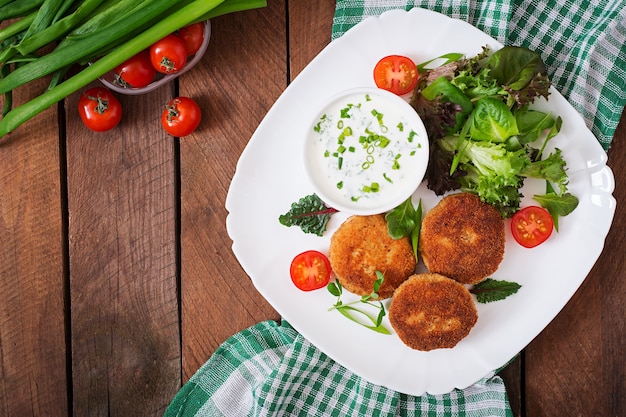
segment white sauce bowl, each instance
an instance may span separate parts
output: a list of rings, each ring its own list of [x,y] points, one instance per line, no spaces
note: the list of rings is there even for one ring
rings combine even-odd
[[[317,194],[328,206],[349,214],[368,215],[384,213],[398,206],[415,192],[425,175],[429,157],[429,144],[424,124],[414,109],[402,98],[385,90],[374,88],[360,88],[347,90],[331,98],[316,115],[307,133],[304,149],[304,165]]]

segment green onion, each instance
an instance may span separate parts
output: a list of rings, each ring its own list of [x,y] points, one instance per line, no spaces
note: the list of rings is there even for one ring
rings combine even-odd
[[[6,77],[0,81],[0,93],[5,93],[29,82],[47,75],[83,59],[91,56],[116,40],[128,34],[132,34],[139,29],[143,29],[145,22],[161,15],[171,8],[171,0],[155,0],[146,2],[146,6],[141,8],[141,13],[137,12],[127,16],[120,20],[118,24],[109,26],[96,33],[75,40],[70,47],[58,48],[36,60],[19,67]],[[210,2],[213,7],[225,0],[214,0]],[[186,23],[190,20],[183,16],[177,20]],[[155,42],[163,37],[162,32],[160,37],[156,37]],[[144,48],[151,45],[147,44]]]
[[[0,57],[0,62],[5,62],[18,52],[23,55],[31,53],[48,44],[57,38],[65,34],[94,10],[104,0],[86,0],[71,14],[49,25],[40,18],[45,9],[43,8],[34,16],[32,24],[28,28],[21,42],[5,50]]]
[[[0,29],[0,42],[6,40],[27,30],[30,25],[34,20],[38,12],[33,12],[33,13],[23,18],[18,20],[12,24]],[[0,63],[4,61],[0,59]]]
[[[195,0],[173,12],[142,32],[136,35],[112,51],[64,82],[51,89],[30,101],[8,112],[0,122],[0,138],[44,110],[93,81],[168,34],[204,16],[225,0]],[[79,48],[87,48],[87,41],[97,41],[96,37],[88,36],[82,41],[77,41],[70,50],[77,54],[81,52]],[[13,85],[14,81],[6,82],[10,77],[29,64],[19,68],[2,80],[0,82],[4,87],[0,91],[5,92],[12,90],[5,85]],[[145,10],[152,12],[156,6],[166,0],[148,0]],[[257,0],[247,0],[250,8],[259,7],[266,2]],[[139,24],[140,18],[129,16],[129,20]],[[52,61],[51,66],[57,68],[63,66]],[[45,68],[45,72],[50,72],[49,68]],[[149,19],[152,14],[147,14]],[[49,54],[39,59],[46,58]],[[110,36],[113,32],[107,32]]]
[[[37,9],[43,2],[43,0],[15,0],[11,2],[6,4],[0,8],[0,21],[19,17],[24,16]]]

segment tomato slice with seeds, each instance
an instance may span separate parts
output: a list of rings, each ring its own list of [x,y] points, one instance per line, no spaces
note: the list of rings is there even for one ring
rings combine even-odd
[[[553,220],[549,212],[544,208],[537,206],[528,206],[515,213],[511,220],[511,227],[512,235],[519,244],[527,248],[533,248],[546,241],[550,236],[554,227]]]
[[[374,69],[373,74],[375,83],[377,87],[390,91],[398,95],[403,95],[412,91],[418,83],[418,71],[414,62],[409,57],[398,55],[390,55],[379,60]]]
[[[321,288],[326,286],[330,280],[331,272],[331,268],[330,263],[326,255],[320,252],[314,250],[310,250],[299,254],[293,258],[290,268],[290,272],[291,278],[296,287],[303,291],[309,291]]]

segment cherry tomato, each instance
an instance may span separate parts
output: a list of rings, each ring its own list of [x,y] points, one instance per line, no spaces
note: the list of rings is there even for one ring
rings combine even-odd
[[[204,25],[201,21],[187,26],[180,29],[177,33],[178,37],[179,37],[184,41],[186,48],[188,56],[193,55],[199,50],[203,42],[204,38]]]
[[[150,55],[148,50],[145,50],[130,58],[119,66],[115,68],[116,81],[122,85],[137,88],[145,87],[152,82],[156,74],[156,70],[153,66],[150,59]]]
[[[511,220],[511,227],[512,235],[519,244],[527,248],[532,248],[542,243],[548,239],[552,232],[553,228],[553,220],[548,211],[542,207],[536,206],[528,206],[515,213]]]
[[[310,250],[299,254],[293,259],[290,268],[290,272],[291,278],[296,287],[304,291],[309,291],[321,288],[327,285],[330,279],[331,271],[330,263],[326,255],[320,252],[314,250]]]
[[[162,112],[161,122],[166,132],[173,136],[178,137],[186,136],[193,132],[199,125],[202,117],[199,105],[192,99],[188,97],[178,97],[173,99],[167,104],[166,109]]]
[[[84,124],[90,129],[97,132],[102,132],[107,131],[115,127],[121,119],[122,115],[122,105],[109,89],[102,87],[94,87],[83,92],[78,102],[78,112]]]
[[[418,73],[416,65],[410,58],[399,55],[391,55],[383,58],[376,64],[373,73],[375,83],[377,87],[390,91],[398,95],[402,95],[412,91],[416,86],[418,79]]]
[[[158,71],[166,74],[175,73],[181,70],[187,62],[187,52],[184,41],[173,33],[152,44],[149,50],[151,62],[154,68]]]

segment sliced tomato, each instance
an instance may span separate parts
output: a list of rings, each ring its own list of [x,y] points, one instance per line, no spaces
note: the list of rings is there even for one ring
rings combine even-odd
[[[321,288],[327,285],[330,279],[331,273],[331,267],[327,256],[320,252],[314,250],[310,250],[299,254],[293,259],[290,268],[290,272],[291,278],[296,287],[304,291],[309,291]]]
[[[403,95],[412,91],[418,83],[418,71],[414,62],[409,57],[398,55],[391,55],[383,58],[376,64],[373,73],[375,83],[378,88],[384,89],[392,92],[398,95]]]
[[[549,212],[544,208],[537,206],[528,206],[515,213],[511,220],[511,227],[512,235],[519,244],[527,248],[533,248],[546,241],[550,236],[554,227],[553,220]]]

